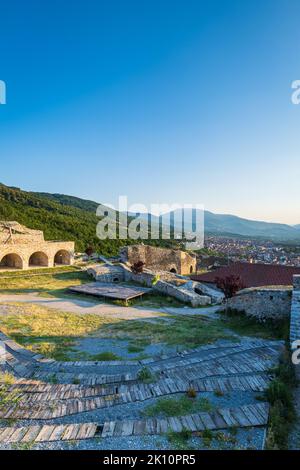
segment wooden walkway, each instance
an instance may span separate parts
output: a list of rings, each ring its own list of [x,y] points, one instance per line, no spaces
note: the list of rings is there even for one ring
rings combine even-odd
[[[69,287],[69,290],[72,292],[107,298],[127,301],[141,296],[147,293],[151,292],[151,288],[142,287],[138,286],[124,285],[109,283],[94,282],[92,283]]]
[[[100,423],[83,423],[67,424],[51,424],[46,421],[115,406],[185,393],[191,387],[197,392],[220,392],[224,394],[235,391],[248,392],[263,392],[268,386],[271,380],[270,369],[276,365],[282,348],[282,343],[258,339],[248,339],[242,342],[221,341],[178,353],[165,354],[140,361],[86,361],[62,362],[45,358],[26,349],[4,335],[0,332],[0,351],[1,369],[11,371],[17,379],[8,389],[18,396],[18,403],[0,409],[0,419],[27,420],[38,423],[28,426],[0,427],[0,443],[64,441],[106,437],[157,434],[161,434],[171,430],[177,432],[185,428],[193,432],[206,430],[224,429],[234,426],[241,427],[266,426],[268,419],[268,403],[259,403],[231,408],[220,408],[213,411],[178,417],[115,421]],[[138,373],[143,367],[147,367],[155,378],[153,383],[143,383],[138,377]],[[59,383],[46,383],[54,376]],[[105,369],[110,368],[110,374],[100,373]],[[75,376],[79,384],[72,383]]]
[[[193,432],[202,431],[207,429],[212,430],[224,429],[234,427],[242,427],[265,426],[268,420],[268,410],[269,408],[267,403],[261,403],[253,405],[247,405],[235,408],[224,408],[218,409],[212,412],[203,412],[184,416],[159,419],[152,418],[137,420],[115,421],[109,421],[101,424],[91,423],[60,425],[39,425],[24,427],[10,427],[0,428],[0,443],[37,442],[79,440],[97,437],[105,438],[110,437],[157,434],[161,434],[170,431],[179,432],[185,429],[189,430]]]
[[[17,386],[11,387],[11,391],[20,392],[20,399],[16,405],[0,409],[0,419],[18,419],[47,420],[113,406],[156,398],[181,393],[185,393],[191,385],[196,392],[220,391],[224,393],[236,390],[244,391],[248,390],[260,392],[266,389],[270,380],[266,375],[262,376],[258,375],[252,375],[243,377],[235,377],[208,379],[191,382],[168,379],[162,379],[153,384],[148,384],[138,383],[134,385],[124,385],[107,389],[99,387],[83,389],[67,390],[58,386],[54,386],[49,392],[31,393],[25,392]]]

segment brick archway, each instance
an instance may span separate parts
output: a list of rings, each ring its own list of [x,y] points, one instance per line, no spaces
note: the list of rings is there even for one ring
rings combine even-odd
[[[21,257],[18,254],[14,253],[9,253],[4,256],[3,257],[0,262],[0,267],[3,268],[10,269],[8,268],[15,269],[23,269],[23,261]]]
[[[54,259],[54,264],[57,265],[70,265],[71,263],[71,254],[69,251],[65,250],[60,250],[55,254]]]
[[[49,260],[47,254],[43,253],[45,252],[37,251],[39,252],[35,252],[30,256],[29,261],[29,267],[36,266],[43,266],[47,267],[49,264]]]

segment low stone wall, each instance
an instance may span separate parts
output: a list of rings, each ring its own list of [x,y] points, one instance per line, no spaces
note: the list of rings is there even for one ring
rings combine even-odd
[[[187,289],[184,286],[180,287],[171,284],[164,281],[158,281],[153,287],[153,289],[165,295],[173,297],[185,303],[190,303],[194,307],[209,305],[211,304],[211,298],[207,296],[197,294],[193,290]]]
[[[106,264],[102,265],[97,264],[91,266],[87,269],[87,273],[93,276],[96,281],[109,283],[116,282],[121,282],[125,281],[125,273],[123,268],[119,266],[115,266],[110,264]]]
[[[292,288],[283,286],[281,287],[267,287],[243,289],[237,293],[237,295],[227,301],[227,306],[233,309],[245,312],[246,316],[254,317],[260,321],[264,321],[268,319],[276,320],[285,318],[290,316],[292,293]]]
[[[291,310],[290,333],[290,341],[292,346],[293,341],[300,340],[300,275],[293,275],[293,286],[294,286],[292,298]]]

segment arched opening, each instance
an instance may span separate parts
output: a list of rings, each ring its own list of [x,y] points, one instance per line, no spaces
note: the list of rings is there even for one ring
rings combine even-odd
[[[22,269],[23,267],[23,263],[22,259],[19,255],[14,253],[10,253],[10,254],[5,255],[2,259],[0,263],[0,267],[2,268],[9,269]]]
[[[32,254],[29,259],[29,265],[30,267],[41,266],[48,266],[48,257],[45,253],[41,252],[36,252]]]
[[[190,273],[193,273],[193,266],[191,264],[190,269]]]
[[[173,268],[169,271],[172,273],[175,273],[176,275],[177,272],[175,268]]]
[[[59,250],[56,254],[54,258],[54,264],[57,265],[70,265],[71,263],[71,257],[70,253],[66,250]]]

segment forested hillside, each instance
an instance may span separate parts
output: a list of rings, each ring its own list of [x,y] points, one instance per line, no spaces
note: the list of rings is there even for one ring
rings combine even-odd
[[[83,200],[75,197],[55,194],[26,192],[18,188],[13,188],[0,184],[0,220],[15,220],[29,228],[43,230],[46,240],[74,240],[76,244],[76,251],[84,251],[88,246],[92,246],[98,251],[105,256],[109,256],[118,254],[119,248],[130,243],[136,243],[135,241],[125,240],[99,240],[96,235],[96,227],[99,220],[96,216],[96,209],[98,205],[96,202]],[[155,244],[167,246],[173,245],[173,242],[166,241],[162,242],[158,241]]]

